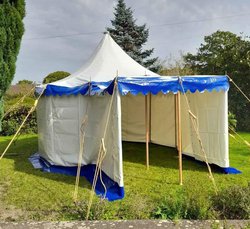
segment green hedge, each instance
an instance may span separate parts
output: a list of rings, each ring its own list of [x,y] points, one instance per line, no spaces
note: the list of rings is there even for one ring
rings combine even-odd
[[[15,134],[15,133],[28,113],[31,107],[32,106],[23,105],[10,112],[11,113],[7,114],[2,121],[2,128],[1,135],[6,136],[12,135]],[[36,114],[34,111],[29,117],[26,122],[21,131],[21,133],[37,133],[37,125]]]

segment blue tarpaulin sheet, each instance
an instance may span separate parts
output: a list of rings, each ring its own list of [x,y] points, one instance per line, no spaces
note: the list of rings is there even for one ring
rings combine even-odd
[[[124,197],[124,187],[121,187],[114,181],[109,177],[102,171],[101,170],[102,176],[102,180],[105,185],[107,191],[105,194],[105,190],[103,185],[100,179],[100,174],[98,177],[95,189],[96,194],[105,198],[110,201],[121,199]],[[69,167],[63,166],[53,165],[43,158],[37,153],[36,153],[30,157],[29,160],[32,164],[34,168],[39,169],[40,169],[45,172],[62,174],[67,175],[76,176],[77,172],[77,166],[73,166]],[[90,164],[81,167],[81,171],[80,176],[84,176],[92,185],[95,172],[96,166],[95,164]]]

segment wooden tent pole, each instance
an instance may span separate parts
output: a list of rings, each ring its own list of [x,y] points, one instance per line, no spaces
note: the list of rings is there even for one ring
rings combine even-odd
[[[148,107],[148,95],[145,95],[145,128],[146,132],[145,130],[146,146],[146,166],[148,170],[149,168],[149,122]]]
[[[179,165],[179,184],[182,185],[183,178],[182,169],[182,140],[181,119],[181,105],[180,96],[180,92],[178,92],[176,96],[176,107],[177,125],[177,147],[178,151]]]

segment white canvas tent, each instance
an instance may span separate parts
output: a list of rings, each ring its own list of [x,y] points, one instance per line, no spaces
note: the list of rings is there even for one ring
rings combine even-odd
[[[152,72],[140,65],[127,55],[114,41],[109,34],[105,35],[92,56],[80,70],[66,78],[51,84],[45,85],[44,96],[40,99],[37,110],[39,139],[39,155],[51,166],[58,166],[69,167],[76,166],[78,162],[80,147],[82,143],[81,134],[81,127],[84,118],[84,140],[82,166],[82,173],[92,183],[102,138],[106,149],[106,154],[101,164],[102,177],[107,189],[106,197],[110,200],[122,198],[124,194],[122,159],[122,141],[145,142],[150,142],[166,146],[176,147],[179,138],[182,144],[181,152],[204,162],[204,155],[201,151],[200,146],[191,123],[189,108],[197,118],[199,131],[207,157],[209,163],[213,163],[224,168],[229,167],[228,143],[228,125],[227,121],[228,111],[227,93],[229,86],[227,76],[207,76],[163,77]],[[97,180],[96,193],[103,193],[103,185]],[[177,122],[181,115],[180,123],[181,131],[177,131]],[[180,110],[176,109],[177,103],[176,97],[180,100]]]

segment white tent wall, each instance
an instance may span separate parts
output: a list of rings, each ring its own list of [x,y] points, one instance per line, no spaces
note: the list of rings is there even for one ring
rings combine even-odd
[[[197,117],[199,133],[207,156],[208,162],[216,164],[222,167],[229,167],[228,136],[228,121],[227,92],[222,91],[204,92],[202,93],[198,92],[193,93],[187,92],[186,94],[192,113]],[[151,95],[151,142],[158,144],[172,147],[176,147],[175,104],[175,95],[171,93],[165,94],[160,93],[156,95]],[[135,96],[129,94],[122,97],[122,137],[124,141],[141,142],[145,142],[145,95],[139,95]],[[204,154],[201,152],[199,143],[190,118],[188,105],[185,96],[181,94],[181,115],[182,137],[182,152],[199,160],[205,161]]]
[[[139,142],[145,142],[145,96],[141,94],[136,95],[136,96],[129,94],[126,95],[121,97],[121,101],[122,107],[121,105],[122,115],[122,140],[124,141]]]
[[[227,92],[222,91],[218,92],[214,91],[210,92],[205,91],[204,93],[187,93],[187,97],[189,102],[192,113],[197,117],[198,123],[198,127],[201,140],[207,156],[208,162],[216,164],[222,167],[229,167],[229,160],[228,137],[228,107]],[[195,157],[196,159],[204,161],[204,156],[200,149],[200,145],[199,143],[188,113],[188,108],[184,107],[186,103],[184,96],[182,95],[181,99],[182,109],[182,123],[183,153]],[[188,129],[183,126],[188,124],[189,125]]]
[[[107,153],[102,164],[102,170],[111,178],[118,183],[119,186],[123,186],[122,165],[121,127],[121,112],[120,95],[116,92],[115,94],[111,111],[109,115],[109,107],[112,96],[108,95],[102,96],[91,96],[91,97],[79,95],[75,96],[69,96],[43,97],[39,102],[37,111],[38,123],[39,149],[40,155],[54,165],[71,166],[76,166],[78,162],[80,143],[80,128],[84,117],[88,116],[85,132],[83,159],[82,165],[92,164],[96,164],[97,157],[102,139],[104,134],[104,130],[109,116],[110,118],[109,121],[106,136],[104,140]]]
[[[176,146],[175,127],[175,95],[171,93],[169,93],[165,95],[161,93],[159,93],[159,94],[151,96],[151,142],[154,143],[167,146],[174,147]]]
[[[47,160],[52,164],[69,166],[78,160],[79,146],[79,130],[80,126],[79,115],[80,111],[79,106],[79,102],[80,96],[77,97],[73,96],[65,96],[61,97],[57,96],[53,97],[42,97],[39,102],[37,112],[38,124],[39,154]]]

